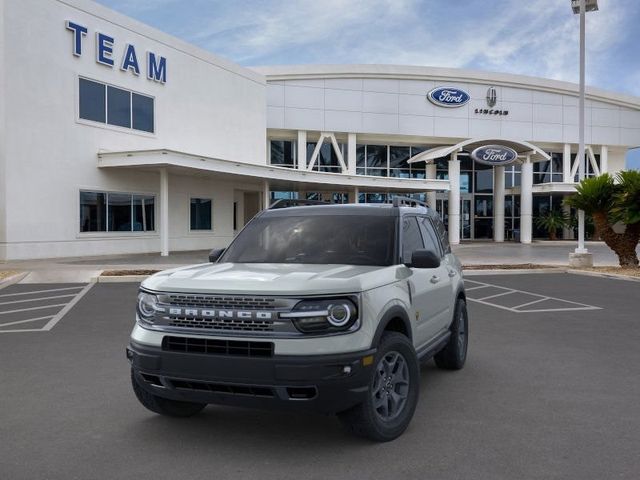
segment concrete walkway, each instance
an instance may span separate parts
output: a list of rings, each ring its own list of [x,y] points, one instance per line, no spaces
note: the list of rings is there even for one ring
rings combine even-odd
[[[158,254],[136,254],[15,261],[0,263],[0,269],[30,272],[20,283],[84,283],[99,275],[104,270],[116,270],[145,269],[160,270],[185,265],[208,262],[208,250],[173,252],[167,257],[162,257]],[[521,264],[529,263],[549,265],[567,265],[569,252],[572,252],[576,245],[574,241],[539,241],[529,245],[507,242],[499,244],[491,242],[472,242],[454,246],[453,250],[464,265]],[[603,242],[587,242],[587,247],[594,256],[594,263],[599,266],[618,265],[617,258]]]

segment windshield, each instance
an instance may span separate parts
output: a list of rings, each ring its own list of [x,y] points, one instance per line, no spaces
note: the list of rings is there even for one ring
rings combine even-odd
[[[396,217],[387,216],[337,215],[312,215],[306,216],[263,217],[252,220],[231,244],[219,261],[238,263],[286,263],[337,264],[387,266],[394,264]]]

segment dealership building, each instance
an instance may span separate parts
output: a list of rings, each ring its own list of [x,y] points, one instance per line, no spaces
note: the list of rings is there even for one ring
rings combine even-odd
[[[318,199],[333,202],[383,202],[398,194],[415,196],[436,208],[447,225],[452,243],[476,240],[531,242],[548,234],[536,227],[535,217],[564,208],[561,200],[575,190],[577,176],[578,88],[575,84],[540,78],[466,70],[410,66],[366,65],[315,65],[244,68],[88,0],[20,0],[0,3],[0,260],[207,249],[227,245],[248,220],[278,198]],[[627,151],[640,145],[640,98],[587,88],[586,113],[587,175],[623,170]],[[572,231],[566,228],[559,237],[571,238]]]

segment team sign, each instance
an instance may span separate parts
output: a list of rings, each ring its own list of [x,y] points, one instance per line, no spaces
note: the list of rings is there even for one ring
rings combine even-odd
[[[115,38],[100,32],[96,32],[96,62],[112,68],[116,66],[116,60],[114,50]],[[154,52],[146,51],[146,75],[148,79],[164,84],[167,77],[167,62],[165,57],[157,55]],[[136,75],[141,75],[141,66],[139,61],[139,57],[134,45],[126,44],[118,63],[119,68],[124,71],[130,71]],[[83,47],[83,41],[88,32],[87,27],[81,25],[67,20],[65,27],[73,33],[73,47],[72,51],[75,56],[82,57]]]

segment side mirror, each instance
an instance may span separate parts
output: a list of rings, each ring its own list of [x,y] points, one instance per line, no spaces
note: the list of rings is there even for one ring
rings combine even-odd
[[[431,250],[421,249],[416,250],[412,253],[411,264],[407,267],[418,268],[435,268],[439,267],[441,263],[441,259],[436,253]]]
[[[226,249],[212,249],[209,254],[209,262],[212,263],[216,263],[224,251]]]

